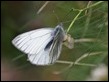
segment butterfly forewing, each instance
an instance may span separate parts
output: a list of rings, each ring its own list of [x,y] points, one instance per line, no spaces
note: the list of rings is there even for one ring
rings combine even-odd
[[[45,29],[40,29],[28,32],[22,34],[17,36],[12,42],[14,45],[16,47],[23,52],[27,54],[35,54],[37,50],[40,46],[41,44],[42,46],[42,42],[43,44],[45,40],[52,40],[50,39],[51,35],[52,32],[54,30],[50,28],[51,29],[47,28],[48,29],[43,28]]]

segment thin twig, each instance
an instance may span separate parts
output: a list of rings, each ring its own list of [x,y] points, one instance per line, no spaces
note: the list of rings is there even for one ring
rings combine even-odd
[[[105,1],[99,1],[89,6],[82,9],[83,11],[93,7]]]
[[[87,12],[87,9],[85,13],[86,15],[86,12],[90,14],[87,15],[86,21],[83,32],[82,37],[84,37],[88,29],[91,17],[92,13],[92,8],[91,9],[90,7],[89,12]],[[87,6],[88,8],[89,6],[91,3],[91,2],[90,0]]]
[[[75,61],[75,63],[77,63],[83,59],[89,56],[96,55],[101,53],[103,52],[94,52],[92,53],[86,53],[84,54]]]
[[[93,7],[103,2],[104,1],[100,1],[98,2],[97,2],[89,6],[79,10],[78,9],[74,9],[79,11],[79,12],[72,21],[69,26],[67,30],[67,34],[77,19],[83,11]],[[72,10],[74,10],[73,7]]]
[[[12,59],[12,61],[15,61],[24,56],[24,54],[23,54],[21,55],[20,55]]]
[[[45,7],[50,1],[46,1],[43,5],[38,11],[37,14],[39,14]]]
[[[67,30],[67,34],[71,28],[76,20],[82,12],[82,10],[80,10],[76,17],[73,19]]]
[[[89,1],[86,8],[88,8],[92,2],[93,1]],[[87,14],[88,10],[86,10],[85,12],[85,16]]]
[[[71,65],[72,64],[85,66],[97,66],[93,64],[80,63],[76,63],[71,61],[65,61],[59,60],[55,62],[57,63],[66,64],[70,64]]]
[[[91,54],[87,53],[78,58],[75,62],[69,61],[64,61],[60,60],[56,61],[56,63],[67,64],[69,64],[69,66],[60,71],[56,72],[55,73],[55,74],[59,74],[62,73],[70,68],[74,65],[89,66],[93,67],[94,66],[98,66],[94,64],[81,63],[79,63],[79,61],[87,57],[92,55],[96,55],[101,53],[103,52],[92,52],[94,53],[89,53]]]
[[[80,39],[75,39],[74,41],[75,43],[84,42],[95,42],[96,40],[97,39],[89,38],[82,38]]]
[[[87,66],[91,66],[92,67],[97,65],[91,64],[81,63],[77,63],[70,61],[65,61],[59,60],[55,62],[63,64],[69,64],[69,66],[59,71],[52,72],[55,74],[59,74],[62,73],[66,71],[70,68],[73,66],[71,65],[78,65]]]

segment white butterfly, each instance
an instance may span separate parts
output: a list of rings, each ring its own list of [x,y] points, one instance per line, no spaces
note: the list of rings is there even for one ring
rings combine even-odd
[[[12,44],[21,51],[28,55],[28,59],[32,64],[39,65],[49,65],[55,63],[55,61],[59,58],[62,47],[62,44],[65,39],[66,41],[66,34],[63,28],[62,24],[58,24],[60,25],[57,25],[55,29],[49,28],[43,28],[39,29],[24,33],[19,35],[13,40],[12,39]]]

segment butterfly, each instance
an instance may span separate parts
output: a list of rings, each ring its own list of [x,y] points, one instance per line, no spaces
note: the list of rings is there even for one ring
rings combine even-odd
[[[43,28],[34,30],[27,32],[24,33],[19,35],[12,40],[12,44],[18,49],[24,53],[27,54],[28,58],[28,59],[32,64],[39,65],[49,65],[55,63],[58,58],[59,58],[62,48],[62,45],[65,41],[65,45],[70,48],[72,49],[73,47],[73,39],[72,39],[68,37],[67,36],[67,35],[64,29],[63,30],[63,26],[61,22],[60,24],[55,27],[54,29],[52,28]]]

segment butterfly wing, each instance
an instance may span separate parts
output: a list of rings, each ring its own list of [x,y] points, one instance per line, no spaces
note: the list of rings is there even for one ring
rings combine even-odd
[[[54,63],[59,57],[61,51],[62,43],[62,39],[64,38],[60,38],[63,36],[59,33],[63,33],[60,30],[48,28],[44,28],[46,29],[41,29],[35,30],[28,32],[22,34],[17,36],[12,42],[16,48],[17,48],[23,52],[27,54],[28,54],[28,59],[32,64],[39,65],[48,65]]]
[[[54,29],[48,28],[42,28],[44,29],[39,29],[24,33],[19,35],[14,39],[12,40],[12,44],[21,51],[27,54],[34,54],[37,52],[35,51],[39,51],[38,50],[42,44],[44,45],[46,40],[46,42],[50,42],[48,41],[51,40],[51,34],[53,30]]]

